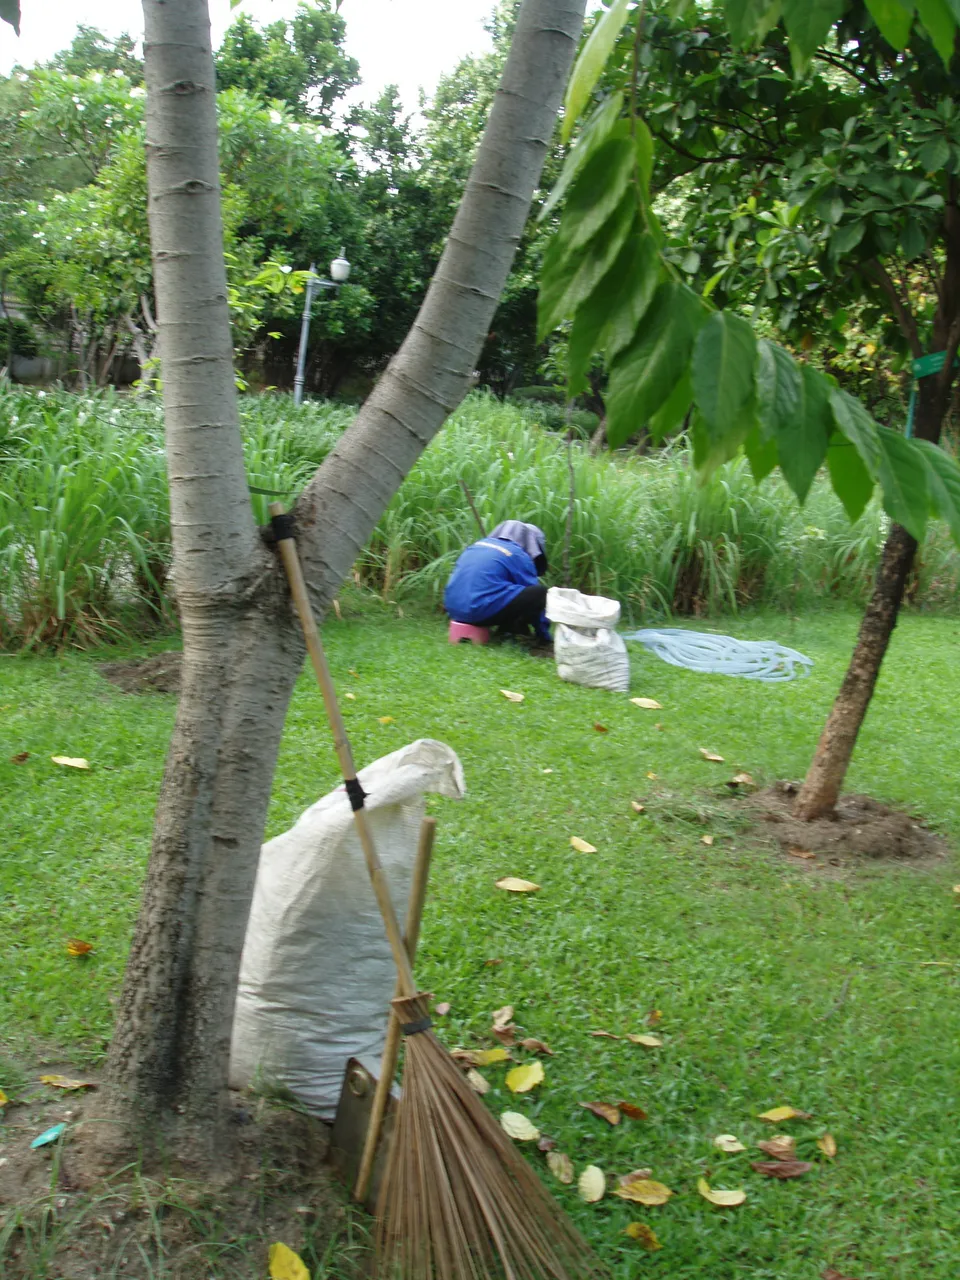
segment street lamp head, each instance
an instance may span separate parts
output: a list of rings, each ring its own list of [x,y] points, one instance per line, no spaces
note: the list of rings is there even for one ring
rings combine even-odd
[[[341,284],[347,281],[350,274],[351,265],[344,256],[344,250],[341,248],[340,255],[331,262],[330,267],[331,278],[337,284]]]

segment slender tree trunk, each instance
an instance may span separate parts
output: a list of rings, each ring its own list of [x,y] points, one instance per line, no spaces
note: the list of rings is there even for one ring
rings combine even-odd
[[[184,639],[183,687],[158,807],[149,866],[109,1055],[99,1144],[108,1157],[125,1152],[138,1137],[175,1144],[178,1156],[210,1163],[227,1149],[225,1096],[231,1027],[239,962],[285,711],[303,655],[281,572],[254,527],[244,472],[235,398],[219,207],[213,70],[206,0],[144,0],[149,204],[162,363],[176,591]],[[524,0],[499,94],[441,262],[412,330],[355,422],[315,476],[296,508],[301,552],[315,605],[322,615],[410,467],[465,392],[515,253],[550,139],[583,17],[584,0]]]

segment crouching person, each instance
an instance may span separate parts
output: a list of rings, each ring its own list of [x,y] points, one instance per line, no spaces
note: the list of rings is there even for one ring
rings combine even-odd
[[[539,642],[550,643],[549,625],[544,612],[547,590],[538,580],[547,570],[544,534],[536,525],[510,519],[501,523],[487,536],[469,546],[459,557],[444,592],[444,606],[452,621],[493,628],[503,633],[522,637],[531,635]]]

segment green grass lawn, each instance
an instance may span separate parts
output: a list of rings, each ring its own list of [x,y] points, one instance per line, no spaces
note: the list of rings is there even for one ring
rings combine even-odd
[[[451,1045],[489,1046],[490,1011],[511,1003],[524,1033],[549,1043],[545,1083],[529,1095],[510,1096],[500,1068],[489,1068],[491,1106],[524,1112],[582,1168],[593,1162],[614,1176],[645,1165],[676,1193],[665,1207],[645,1209],[612,1197],[584,1206],[573,1189],[551,1185],[618,1276],[669,1280],[817,1280],[828,1266],[856,1280],[955,1280],[960,1270],[959,1144],[960,1016],[955,869],[879,864],[814,872],[745,838],[723,781],[742,768],[760,783],[802,775],[849,654],[858,619],[847,613],[743,618],[724,625],[739,637],[780,639],[815,658],[812,677],[776,686],[680,672],[632,645],[633,692],[661,700],[662,712],[640,711],[620,696],[564,685],[551,664],[510,649],[447,647],[442,622],[369,606],[325,630],[335,675],[357,698],[343,704],[358,761],[368,761],[420,736],[440,737],[460,753],[469,789],[466,800],[430,802],[441,821],[418,972],[424,985],[453,1006],[441,1032]],[[82,1065],[103,1053],[148,848],[152,810],[175,708],[169,696],[126,697],[98,676],[95,656],[0,658],[0,805],[5,843],[0,865],[0,1043],[12,1061],[2,1087],[15,1089],[17,1068],[47,1051]],[[960,789],[954,781],[960,622],[909,616],[900,624],[850,773],[849,787],[909,808],[954,841],[960,834]],[[318,692],[306,675],[297,687],[281,755],[267,834],[281,832],[338,778]],[[735,1133],[748,1147],[776,1131],[756,1116],[781,1103],[813,1113],[786,1126],[816,1170],[792,1182],[766,1180],[749,1167],[760,1151],[725,1156],[711,1146],[716,1133]],[[650,1118],[610,1128],[577,1103],[623,1098],[643,1106]],[[653,1008],[662,1010],[660,1050],[590,1036],[590,1031],[642,1032]],[[695,1191],[704,1173],[715,1187],[747,1189],[745,1206],[713,1209]],[[636,1219],[652,1225],[664,1247],[649,1255],[622,1233]],[[542,891],[518,897],[493,888],[505,874],[534,879]],[[835,1161],[822,1160],[815,1139],[829,1129],[839,1144]],[[56,767],[52,754],[87,757],[89,774]],[[70,958],[64,945],[73,936],[94,944],[90,957]],[[573,834],[597,846],[592,856],[571,850]],[[699,746],[722,753],[724,765],[703,761]],[[525,693],[522,705],[504,700],[501,686]]]

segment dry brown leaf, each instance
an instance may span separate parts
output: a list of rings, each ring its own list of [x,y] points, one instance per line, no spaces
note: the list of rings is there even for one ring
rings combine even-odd
[[[544,1080],[545,1076],[543,1065],[539,1060],[517,1066],[506,1074],[505,1083],[510,1091],[516,1093],[528,1092]]]
[[[508,1026],[512,1022],[515,1010],[512,1005],[506,1005],[492,1012],[493,1028]]]
[[[656,722],[654,725],[654,729],[658,731],[663,731],[664,727],[661,722]]]
[[[72,1078],[57,1074],[40,1076],[40,1083],[68,1091],[93,1089],[97,1087],[95,1082]]]
[[[784,1161],[793,1160],[796,1154],[796,1141],[792,1135],[784,1134],[779,1134],[766,1141],[758,1141],[756,1145],[762,1151],[776,1160]]]
[[[704,759],[711,762],[724,763],[724,757],[714,752],[700,746],[699,752]]]
[[[810,1119],[810,1114],[788,1105],[773,1108],[759,1115],[759,1119],[772,1123],[779,1123],[793,1119]]]
[[[785,1180],[801,1176],[812,1170],[815,1166],[810,1162],[799,1160],[778,1160],[764,1162],[751,1162],[752,1168],[757,1172],[769,1177]]]
[[[635,800],[631,800],[631,807],[635,813],[641,814],[645,812],[645,806],[641,803]]]
[[[484,967],[494,967],[499,965],[503,963],[503,958],[492,958],[484,961]]]
[[[833,1267],[829,1267],[821,1273],[821,1280],[853,1280],[853,1278],[848,1276],[843,1275]]]
[[[601,733],[605,733],[608,732],[608,728],[599,722],[595,722],[593,726],[594,730]]]
[[[615,1040],[621,1040],[620,1036],[604,1030],[594,1030],[589,1033],[591,1037],[598,1038],[609,1038]]]
[[[629,1041],[647,1048],[655,1048],[662,1047],[663,1042],[659,1037],[649,1034],[639,1034],[629,1033],[625,1038]]]
[[[500,1124],[509,1137],[518,1141],[536,1141],[540,1136],[540,1131],[521,1113],[506,1111],[500,1115]]]
[[[332,599],[332,606],[338,621],[342,621],[342,612],[341,607],[337,598]]]
[[[714,844],[714,835],[703,835],[701,838],[701,843],[708,847]]]
[[[735,1153],[742,1152],[746,1150],[745,1146],[734,1135],[728,1134],[722,1134],[716,1136],[713,1140],[713,1145],[725,1153]]]
[[[636,1120],[646,1120],[648,1117],[646,1112],[640,1107],[632,1103],[625,1101],[620,1101],[618,1105],[620,1112],[628,1118]]]
[[[30,753],[27,751],[22,751],[10,757],[10,762],[18,765],[23,763],[30,758]]]
[[[620,1124],[621,1120],[620,1108],[613,1104],[604,1102],[580,1102],[580,1106],[586,1109],[613,1126]]]
[[[93,951],[93,944],[79,939],[69,939],[66,945],[66,950],[69,955],[74,956],[83,956]]]
[[[619,1186],[624,1187],[632,1184],[638,1181],[649,1180],[652,1176],[652,1169],[646,1168],[641,1168],[624,1175],[619,1176],[618,1181]]]
[[[816,858],[816,853],[799,847],[790,847],[787,851],[790,856],[800,859],[807,860],[811,860]]]
[[[497,881],[495,887],[509,892],[520,893],[536,892],[540,889],[539,885],[528,880],[512,876],[508,876]]]
[[[581,1198],[587,1203],[595,1203],[602,1199],[605,1193],[606,1181],[603,1171],[595,1165],[591,1165],[584,1169],[578,1180],[578,1192]]]
[[[833,1135],[828,1132],[817,1140],[817,1146],[828,1159],[833,1159],[837,1153],[837,1144]]]
[[[435,1007],[434,1012],[439,1016],[445,1016],[449,1014],[451,1010],[451,1004],[448,1002],[440,1002]]]
[[[502,688],[498,691],[509,701],[515,703],[522,703],[525,699],[525,695],[521,693]]]
[[[573,835],[570,839],[570,844],[573,849],[579,852],[587,854],[596,853],[597,848],[582,838]]]
[[[661,1182],[649,1179],[638,1179],[624,1185],[618,1186],[615,1190],[614,1194],[625,1200],[650,1206],[664,1205],[674,1193]]]
[[[470,1068],[466,1073],[466,1078],[470,1085],[480,1095],[486,1094],[492,1086],[476,1069]]]
[[[651,1009],[646,1016],[646,1021],[649,1026],[657,1026],[662,1019],[663,1015],[661,1010],[657,1009]]]
[[[3,1089],[0,1089],[0,1110],[6,1107],[9,1103],[9,1099]]]
[[[389,715],[385,715],[378,718],[380,725],[388,725],[394,723],[394,717]]]
[[[663,709],[661,704],[656,700],[644,697],[637,697],[629,699],[631,703],[639,708],[652,710]]]
[[[574,1177],[574,1167],[569,1157],[564,1153],[551,1149],[547,1154],[547,1165],[553,1175],[562,1183],[567,1185],[572,1184]]]
[[[90,770],[91,767],[89,761],[84,758],[78,758],[63,756],[51,756],[52,762],[62,766],[80,770]]]
[[[553,1051],[545,1043],[538,1039],[534,1038],[525,1038],[520,1042],[520,1046],[529,1052],[546,1054],[550,1056],[554,1056]]]
[[[744,1189],[728,1190],[713,1190],[703,1177],[698,1179],[697,1188],[700,1195],[714,1205],[720,1207],[736,1207],[744,1203],[746,1199],[746,1193]]]
[[[557,1148],[557,1141],[548,1135],[541,1135],[538,1141],[537,1146],[539,1151],[546,1153]]]
[[[492,1028],[492,1034],[501,1044],[507,1047],[513,1047],[515,1043],[516,1025],[512,1023],[505,1026],[496,1026]]]
[[[750,774],[745,772],[739,772],[728,781],[726,785],[731,788],[737,788],[741,786],[751,786],[755,785],[754,780]]]
[[[653,1230],[647,1225],[641,1222],[632,1222],[625,1229],[624,1234],[638,1242],[642,1247],[651,1252],[659,1250],[663,1247]]]

